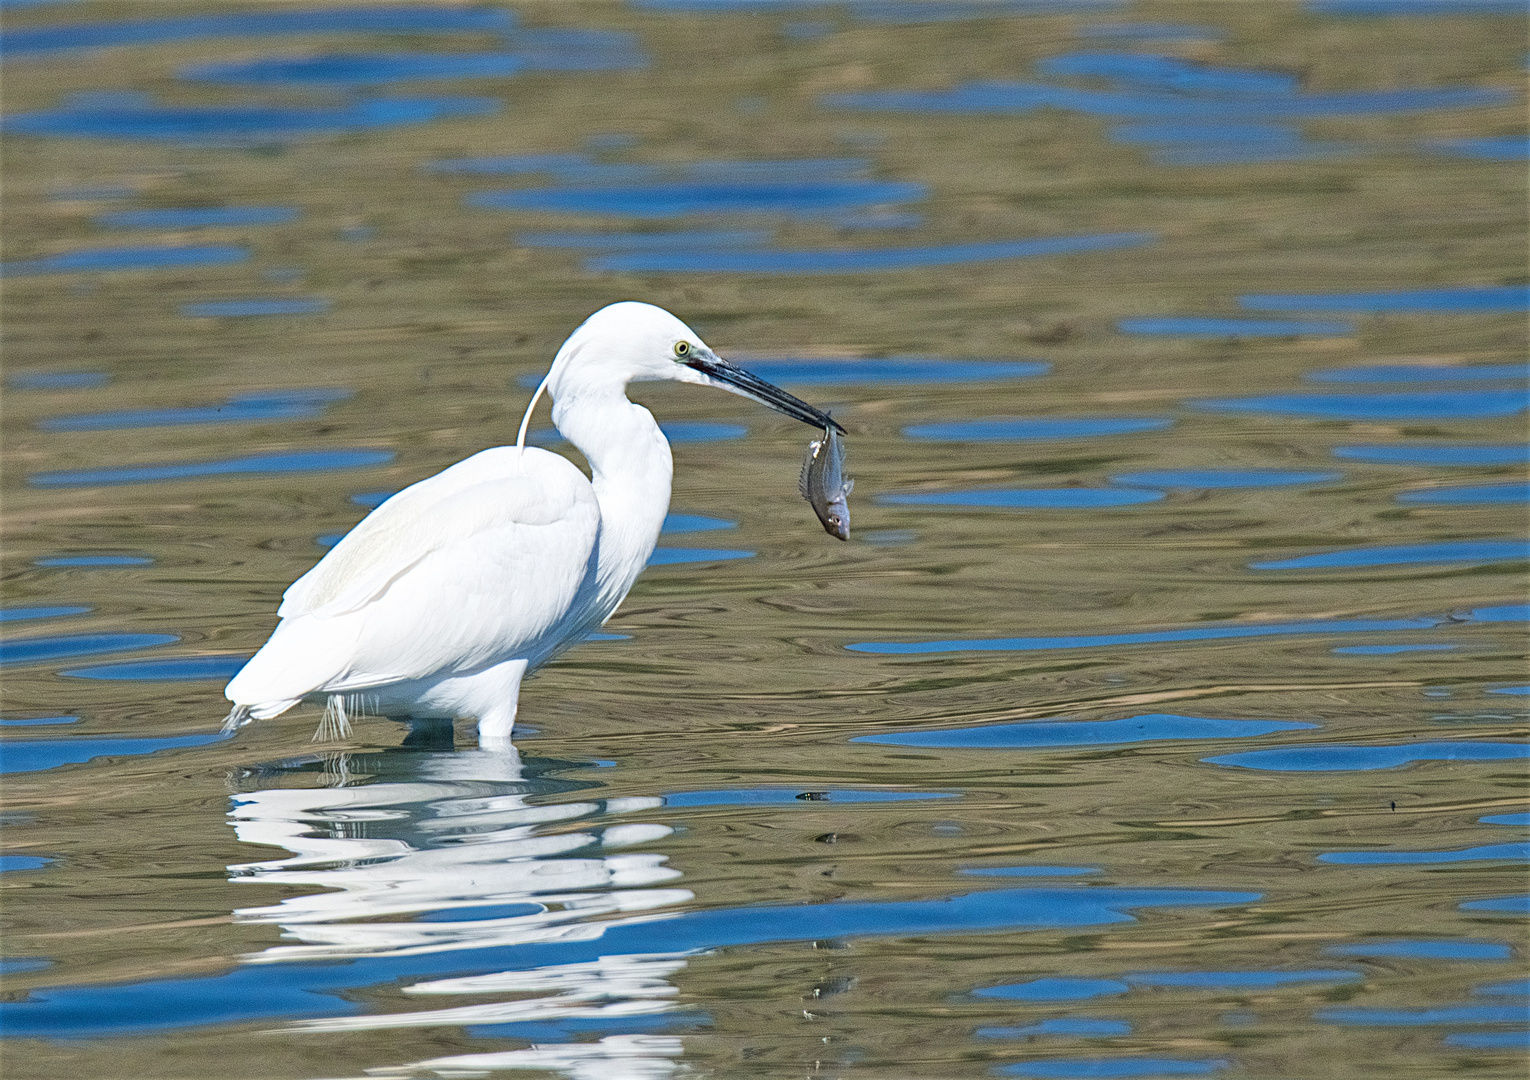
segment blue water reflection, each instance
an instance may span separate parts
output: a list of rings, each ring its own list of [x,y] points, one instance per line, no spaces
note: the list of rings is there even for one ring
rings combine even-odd
[[[1177,317],[1133,318],[1120,320],[1117,325],[1120,332],[1148,335],[1206,336],[1222,337],[1328,335],[1341,335],[1353,333],[1355,328],[1352,323],[1331,321],[1263,320],[1181,316]]]
[[[1518,0],[1306,0],[1306,5],[1313,13],[1330,16],[1369,16],[1388,17],[1411,16],[1518,15],[1524,12],[1523,4]]]
[[[1422,145],[1431,152],[1457,157],[1480,160],[1517,162],[1530,160],[1530,139],[1520,136],[1430,140]]]
[[[1369,365],[1312,371],[1304,376],[1307,381],[1331,383],[1375,383],[1464,382],[1513,380],[1523,381],[1530,377],[1530,366],[1518,363],[1447,365],[1423,364],[1395,364]]]
[[[17,53],[149,44],[212,38],[253,37],[346,33],[422,34],[427,33],[508,33],[518,28],[515,14],[496,7],[397,5],[274,10],[156,19],[72,23],[7,29],[3,47],[5,53]]]
[[[426,166],[428,172],[488,175],[544,174],[576,190],[594,192],[611,191],[622,204],[632,199],[643,201],[658,188],[681,193],[687,201],[705,198],[719,188],[740,185],[771,198],[789,199],[798,190],[834,202],[842,196],[852,198],[845,208],[859,207],[866,201],[857,194],[896,191],[922,197],[923,185],[863,186],[873,163],[863,158],[800,158],[769,160],[705,160],[676,163],[601,162],[579,153],[535,153],[437,160]],[[483,192],[478,195],[493,197],[514,192]]]
[[[5,382],[11,389],[26,390],[62,390],[93,389],[108,385],[111,376],[101,372],[23,372],[7,376]]]
[[[1506,466],[1530,462],[1530,446],[1518,444],[1479,445],[1445,444],[1396,444],[1335,447],[1332,452],[1338,458],[1372,463],[1429,466]]]
[[[975,1037],[1000,1039],[1036,1036],[1081,1037],[1107,1037],[1122,1036],[1132,1033],[1131,1023],[1118,1020],[1086,1018],[1052,1018],[1028,1025],[1017,1027],[987,1027],[977,1029],[974,1033]]]
[[[184,316],[194,318],[235,318],[269,316],[287,316],[321,314],[328,310],[329,304],[327,300],[310,298],[298,299],[270,299],[259,298],[253,299],[191,303],[182,305],[179,312]]]
[[[1109,721],[1033,721],[966,728],[854,737],[851,742],[934,748],[989,748],[998,749],[1064,747],[1124,744],[1148,741],[1253,737],[1288,731],[1317,729],[1319,725],[1310,723],[1254,720],[1230,720],[1162,714],[1149,714]]]
[[[280,225],[297,220],[300,212],[293,207],[205,207],[201,208],[122,210],[96,215],[96,223],[106,227],[176,229],[218,227]]]
[[[1252,751],[1202,759],[1208,763],[1269,771],[1364,771],[1396,768],[1416,762],[1443,761],[1498,761],[1530,758],[1530,745],[1514,743],[1461,740],[1448,742],[1423,742],[1395,745],[1355,746],[1341,745],[1314,745]]]
[[[1196,408],[1219,411],[1268,413],[1354,421],[1386,421],[1428,419],[1479,419],[1514,415],[1530,408],[1530,390],[1507,390],[1447,391],[1377,394],[1278,394],[1236,399],[1197,400],[1186,403]]]
[[[1048,977],[1017,984],[1009,984],[978,989],[973,991],[974,996],[981,998],[1034,1002],[1077,1001],[1127,993],[1131,987],[1119,980],[1058,977]]]
[[[998,1067],[993,1071],[999,1076],[1031,1077],[1040,1080],[1075,1080],[1092,1080],[1096,1078],[1141,1078],[1175,1076],[1199,1076],[1208,1075],[1230,1067],[1231,1062],[1226,1059],[1182,1059],[1151,1057],[1111,1057],[1107,1058],[1076,1058],[1036,1059]]]
[[[1438,619],[1418,619],[1362,620],[1323,620],[1245,624],[1215,624],[1192,628],[1107,634],[901,642],[864,642],[847,645],[849,651],[885,654],[929,654],[969,651],[1032,651],[1052,649],[1086,648],[1312,634],[1381,632],[1430,629],[1440,624]]]
[[[657,219],[697,214],[769,214],[815,217],[859,207],[924,199],[928,189],[921,183],[857,179],[811,181],[750,182],[742,180],[680,183],[614,184],[479,192],[466,196],[467,205],[489,209],[619,216],[643,219]]]
[[[55,861],[51,858],[38,856],[16,855],[0,855],[0,873],[23,872],[39,869]],[[0,753],[3,753],[3,743],[0,743]]]
[[[76,678],[111,681],[173,681],[226,680],[233,677],[247,662],[248,656],[241,654],[167,658],[158,660],[117,663],[61,671],[59,675]]]
[[[1465,617],[1468,621],[1485,622],[1517,622],[1530,621],[1530,603],[1517,603],[1472,609]]]
[[[1457,649],[1459,645],[1440,643],[1415,643],[1413,644],[1384,644],[1336,647],[1330,651],[1338,655],[1395,655],[1404,653],[1446,651]]]
[[[0,624],[63,617],[86,613],[93,609],[87,606],[30,606],[28,607],[0,608]]]
[[[0,666],[27,664],[65,658],[148,648],[173,643],[180,640],[179,635],[151,633],[114,633],[8,639],[0,641]]]
[[[1316,1020],[1350,1026],[1424,1026],[1452,1024],[1524,1024],[1527,1018],[1524,1008],[1508,1006],[1460,1005],[1417,1010],[1349,1009],[1321,1010],[1314,1015]]]
[[[151,565],[155,562],[152,557],[130,555],[99,554],[93,555],[48,556],[35,559],[32,564],[41,568],[78,568]]]
[[[1522,1030],[1503,1032],[1480,1032],[1449,1034],[1443,1041],[1444,1045],[1451,1047],[1488,1050],[1503,1049],[1530,1049],[1530,1027]]]
[[[1307,969],[1301,970],[1190,971],[1129,973],[1124,977],[1133,986],[1227,990],[1267,990],[1289,985],[1356,981],[1363,977],[1359,972],[1346,969]]]
[[[1494,914],[1521,915],[1530,915],[1530,893],[1521,895],[1500,897],[1464,902],[1459,905],[1459,910],[1469,912],[1484,912]],[[1526,857],[1530,857],[1529,850]]]
[[[1292,75],[1246,69],[1217,68],[1169,56],[1137,53],[1098,52],[1094,53],[1065,53],[1045,58],[1036,63],[1036,70],[1043,75],[1079,76],[1101,78],[1122,87],[1173,91],[1179,93],[1234,97],[1292,96],[1300,90],[1298,80]]]
[[[1408,504],[1476,505],[1530,502],[1530,482],[1507,482],[1499,484],[1472,485],[1443,488],[1430,488],[1400,493],[1396,498],[1398,502]]]
[[[661,566],[736,560],[752,558],[757,552],[747,550],[689,547],[656,547],[649,559],[647,565],[652,566]]]
[[[308,57],[276,57],[198,64],[181,69],[178,76],[189,81],[264,86],[370,87],[396,82],[465,79],[494,79],[514,76],[526,71],[593,71],[635,69],[646,66],[647,59],[634,38],[593,36],[583,42],[571,36],[560,48],[545,46],[508,52],[433,53],[333,53]]]
[[[1372,293],[1249,295],[1240,297],[1241,306],[1250,310],[1379,313],[1468,313],[1521,312],[1530,310],[1530,286],[1518,285],[1407,290]]]
[[[1477,987],[1473,991],[1473,995],[1484,996],[1530,996],[1530,976],[1521,978],[1502,981]]]
[[[250,252],[246,248],[227,245],[187,245],[158,247],[122,247],[75,251],[33,259],[0,264],[0,276],[16,276],[124,270],[137,270],[229,264],[248,260]]]
[[[583,155],[561,153],[557,154],[521,154],[487,157],[444,159],[431,162],[425,166],[426,171],[447,174],[503,174],[516,175],[533,173],[552,172],[561,168],[579,168],[589,164],[589,159]]]
[[[823,274],[877,272],[1051,255],[1084,253],[1134,247],[1153,242],[1155,236],[1145,233],[1122,233],[910,247],[852,250],[646,252],[603,256],[585,260],[585,268],[595,272],[688,273]]]
[[[1530,827],[1530,812],[1520,812],[1507,814],[1483,816],[1478,819],[1479,823],[1485,824],[1511,826],[1521,826]]]
[[[1164,498],[1162,492],[1145,490],[1073,487],[1036,489],[974,489],[965,491],[898,493],[877,496],[875,502],[884,505],[937,506],[943,507],[1049,509],[1088,509],[1120,507],[1155,502]]]
[[[1492,688],[1487,691],[1488,693],[1518,696],[1530,695],[1530,686],[1513,686],[1509,687]]]
[[[220,406],[132,410],[51,418],[40,421],[37,426],[43,431],[79,431],[140,428],[146,427],[307,419],[321,416],[329,405],[353,397],[354,391],[334,388],[263,391],[232,396]]]
[[[775,905],[686,911],[668,919],[592,923],[600,932],[551,941],[525,940],[505,945],[490,943],[469,953],[448,945],[444,950],[370,956],[348,948],[349,963],[247,964],[223,975],[108,985],[39,988],[7,1010],[7,1033],[17,1037],[87,1037],[291,1016],[332,1016],[360,1010],[360,1003],[335,998],[334,991],[413,977],[470,972],[520,973],[551,965],[587,964],[601,957],[684,953],[750,944],[863,937],[1113,925],[1136,922],[1132,910],[1165,907],[1228,907],[1255,903],[1262,895],[1246,891],[1094,888],[996,889],[931,899]],[[336,914],[355,916],[368,893],[298,898],[255,912],[277,922],[298,915],[303,905],[335,905]],[[249,840],[312,848],[315,856],[298,862],[333,862],[317,858],[328,846],[300,839],[314,830],[311,815],[286,824],[283,831],[250,829]],[[294,804],[288,815],[301,811],[300,800],[334,799],[321,790],[270,793]],[[409,933],[409,925],[383,924],[378,934]],[[400,897],[391,910],[411,910],[408,897]],[[448,1014],[437,1022],[455,1027],[462,1020]],[[467,858],[478,845],[457,845]],[[390,1026],[397,1018],[378,1017],[378,1026]],[[276,871],[285,860],[275,860],[264,872]],[[321,1020],[307,1030],[328,1026]]]
[[[814,358],[745,361],[747,369],[772,382],[802,386],[953,384],[993,381],[1040,376],[1048,372],[1052,366],[1046,362],[915,357],[852,359]]]
[[[1042,441],[1124,434],[1167,429],[1174,423],[1169,418],[1096,417],[1070,418],[991,418],[967,421],[951,421],[905,427],[902,434],[910,438],[940,441],[987,442]]]
[[[205,745],[230,737],[217,733],[206,733],[171,737],[135,738],[108,738],[72,737],[44,740],[22,740],[0,739],[0,774],[12,774],[47,770],[65,765],[82,763],[101,757],[137,756],[165,750]]]
[[[701,515],[676,513],[670,512],[664,519],[661,534],[669,534],[726,530],[736,528],[738,523],[734,521]]]
[[[456,97],[362,99],[333,106],[283,107],[268,105],[180,106],[143,104],[119,106],[80,104],[44,111],[14,114],[0,123],[0,130],[10,134],[170,142],[175,144],[237,147],[284,143],[308,136],[425,123],[446,117],[484,115],[498,111],[500,104],[496,99]]]
[[[1403,545],[1363,548],[1321,553],[1288,559],[1248,564],[1252,569],[1267,570],[1340,568],[1449,563],[1481,564],[1530,558],[1530,541],[1509,539],[1505,540],[1456,541],[1417,545]]]
[[[1511,947],[1503,943],[1466,939],[1448,940],[1409,940],[1383,941],[1327,946],[1324,951],[1331,955],[1381,959],[1388,958],[1407,958],[1476,961],[1494,961],[1511,959]]]
[[[742,424],[696,421],[665,422],[660,427],[667,440],[673,444],[725,441],[737,440],[747,436],[748,428]]]
[[[369,449],[340,449],[252,455],[243,457],[197,462],[156,464],[109,469],[66,470],[31,474],[28,484],[39,487],[76,487],[161,482],[224,475],[273,474],[371,467],[388,463],[396,456],[393,451]]]
[[[79,722],[80,716],[48,716],[24,718],[0,719],[0,727],[63,726]]]
[[[1114,475],[1110,477],[1112,483],[1130,486],[1152,487],[1172,489],[1217,489],[1256,488],[1303,485],[1329,482],[1343,478],[1343,474],[1339,472],[1268,470],[1236,470],[1206,469],[1202,470],[1159,470]]]
[[[1530,860],[1530,842],[1491,845],[1448,851],[1355,851],[1322,853],[1317,858],[1318,862],[1344,865],[1421,865],[1502,860],[1521,861]]]
[[[772,243],[775,234],[766,230],[691,230],[674,232],[632,233],[523,232],[515,234],[515,242],[524,247],[590,251],[664,251],[712,248],[739,248],[762,247]]]

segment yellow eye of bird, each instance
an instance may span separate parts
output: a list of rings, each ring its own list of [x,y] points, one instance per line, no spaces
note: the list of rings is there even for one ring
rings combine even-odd
[[[682,359],[689,355],[691,348],[690,344],[686,341],[682,340],[675,343],[673,350],[677,359]]]

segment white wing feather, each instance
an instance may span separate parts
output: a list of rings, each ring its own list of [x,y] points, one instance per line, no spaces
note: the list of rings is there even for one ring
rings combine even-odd
[[[600,524],[599,507],[589,482],[567,459],[536,449],[496,448],[482,452],[390,497],[352,530],[318,564],[288,589],[278,613],[283,619],[267,643],[226,688],[229,698],[242,704],[291,699],[319,691],[340,692],[473,669],[532,651],[570,620],[578,620],[594,584],[592,559]]]

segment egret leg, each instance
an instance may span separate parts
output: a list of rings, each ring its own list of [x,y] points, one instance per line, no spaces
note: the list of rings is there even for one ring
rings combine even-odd
[[[482,690],[478,712],[478,730],[480,747],[488,749],[501,749],[509,746],[517,711],[520,686],[528,666],[528,660],[518,659],[499,664],[475,676],[475,690]]]

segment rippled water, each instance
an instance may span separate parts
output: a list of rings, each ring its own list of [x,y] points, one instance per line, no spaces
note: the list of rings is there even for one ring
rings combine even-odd
[[[1523,15],[1501,0],[1318,0],[1248,4],[1101,0],[652,0],[590,4],[301,6],[6,3],[3,708],[4,1074],[16,1077],[945,1077],[1520,1077],[1530,1030],[1526,980],[1526,527]],[[615,619],[526,685],[515,753],[478,750],[473,728],[361,718],[349,743],[312,744],[312,709],[220,736],[221,687],[269,632],[283,588],[390,493],[512,433],[553,349],[586,314],[623,297],[666,304],[729,356],[828,409],[848,428],[852,542],[827,538],[795,491],[807,430],[734,398],[683,387],[636,387],[675,444],[676,488],[660,549]],[[540,416],[532,438],[569,452]]]

